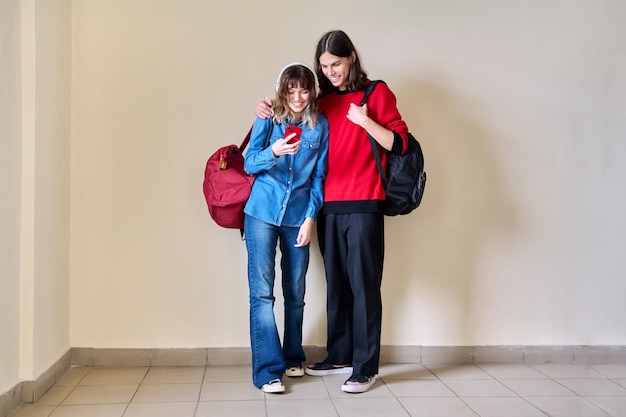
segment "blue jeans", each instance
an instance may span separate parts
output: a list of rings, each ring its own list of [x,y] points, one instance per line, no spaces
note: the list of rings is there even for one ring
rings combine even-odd
[[[302,330],[305,288],[305,277],[309,261],[309,245],[302,247],[294,247],[299,231],[298,227],[275,226],[246,215],[244,229],[248,258],[248,272],[250,307],[250,334],[252,357],[252,372],[254,385],[260,388],[264,384],[274,379],[281,379],[285,369],[292,366],[298,366],[306,360],[302,346]],[[275,275],[275,261],[277,243],[280,247],[285,322],[282,348],[273,311],[275,298],[273,294]]]

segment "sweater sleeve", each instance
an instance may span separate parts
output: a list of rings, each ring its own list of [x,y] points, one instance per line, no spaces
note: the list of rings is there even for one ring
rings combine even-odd
[[[408,128],[398,109],[395,95],[385,83],[379,83],[373,90],[368,101],[368,108],[369,116],[379,124],[384,127],[394,132],[394,142],[391,151],[396,154],[404,154],[408,147]]]

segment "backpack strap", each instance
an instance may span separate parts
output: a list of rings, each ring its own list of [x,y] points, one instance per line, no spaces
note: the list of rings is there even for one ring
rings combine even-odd
[[[375,139],[368,133],[368,137],[372,150],[373,155],[384,187],[386,190],[388,182],[385,174],[377,147]],[[360,105],[363,106],[366,102],[370,95],[373,90],[378,83],[385,83],[381,80],[374,80],[366,85],[364,95],[361,101]]]
[[[239,147],[239,150],[242,154],[243,152],[247,146],[251,137],[252,127],[251,127]],[[265,146],[263,147],[267,147],[269,144],[274,125],[274,124],[273,120],[268,131],[265,142]]]

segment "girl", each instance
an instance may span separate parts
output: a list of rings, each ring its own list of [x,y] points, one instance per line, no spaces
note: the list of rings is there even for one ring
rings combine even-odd
[[[309,244],[314,223],[323,203],[323,184],[325,179],[328,147],[328,122],[319,112],[319,104],[316,94],[316,78],[314,72],[304,64],[294,63],[288,65],[280,72],[276,86],[277,93],[273,105],[273,117],[268,120],[257,118],[254,124],[244,166],[248,173],[256,176],[249,199],[244,210],[245,216],[244,233],[248,255],[248,276],[250,295],[250,330],[253,384],[265,392],[272,393],[284,392],[285,388],[281,380],[284,371],[287,376],[297,377],[305,375],[301,364],[306,360],[302,346],[302,328],[305,288],[305,276],[309,261]],[[280,247],[285,322],[282,348],[273,311],[274,301],[275,258],[277,243]],[[265,143],[270,127],[272,131],[269,144]],[[287,129],[296,133],[285,134]]]

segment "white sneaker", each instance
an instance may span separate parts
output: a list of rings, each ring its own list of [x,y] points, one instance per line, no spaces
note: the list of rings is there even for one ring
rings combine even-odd
[[[275,379],[265,384],[261,387],[262,391],[266,393],[281,393],[285,392],[285,387],[281,381],[280,379]]]
[[[302,366],[295,366],[293,367],[288,368],[285,370],[285,374],[289,377],[300,377],[304,376],[305,372]]]

